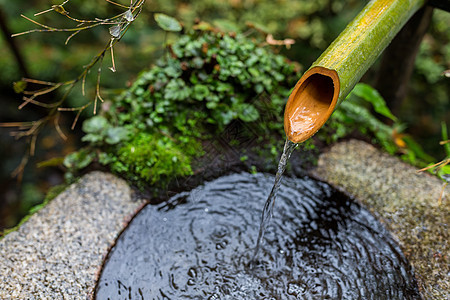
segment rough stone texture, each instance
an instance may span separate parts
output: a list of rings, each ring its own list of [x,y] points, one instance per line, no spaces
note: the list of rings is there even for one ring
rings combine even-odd
[[[355,196],[359,200],[384,222],[398,240],[408,258],[415,269],[420,289],[425,299],[449,299],[450,281],[448,230],[450,208],[448,190],[441,203],[438,202],[443,185],[438,179],[428,174],[418,173],[416,169],[387,154],[381,152],[369,144],[360,141],[352,140],[347,142],[334,145],[329,151],[321,155],[317,168],[313,171],[314,175]]]
[[[97,275],[100,270],[103,259],[112,243],[138,208],[142,205],[142,201],[132,201],[130,188],[124,181],[117,178],[112,175],[99,172],[94,172],[85,176],[77,183],[73,185],[53,200],[44,208],[34,215],[16,231],[9,234],[0,241],[0,299],[85,299],[91,297],[96,283]]]

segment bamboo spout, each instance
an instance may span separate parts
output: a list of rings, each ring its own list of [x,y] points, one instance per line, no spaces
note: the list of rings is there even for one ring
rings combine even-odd
[[[339,78],[337,72],[320,66],[315,66],[305,73],[295,87],[289,98],[286,107],[286,111],[284,121],[284,125],[286,133],[290,140],[295,143],[299,143],[305,141],[321,128],[333,112],[337,104],[340,89]]]
[[[372,0],[355,18],[329,47],[323,53],[310,68],[300,79],[293,90],[286,105],[284,120],[284,127],[288,139],[295,143],[303,142],[315,134],[325,123],[331,115],[336,107],[350,92],[354,86],[413,14],[424,4],[425,0]]]

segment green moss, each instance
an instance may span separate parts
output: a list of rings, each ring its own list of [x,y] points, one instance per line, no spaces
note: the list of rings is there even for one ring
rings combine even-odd
[[[181,146],[168,138],[163,136],[153,135],[142,132],[130,141],[118,149],[115,155],[110,156],[112,158],[111,169],[118,173],[125,173],[127,177],[136,182],[143,181],[160,185],[167,184],[172,177],[192,175],[191,158],[195,156],[200,146],[196,143]]]

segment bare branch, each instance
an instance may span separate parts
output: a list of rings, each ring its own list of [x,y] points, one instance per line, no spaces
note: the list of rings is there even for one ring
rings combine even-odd
[[[33,122],[7,122],[5,123],[0,123],[0,127],[19,127],[19,129],[28,128],[32,126],[33,124]]]
[[[73,80],[56,83],[26,78],[21,79],[25,82],[39,85],[43,88],[33,91],[24,91],[23,103],[19,106],[19,110],[30,103],[42,107],[49,109],[48,115],[40,120],[29,122],[0,123],[0,127],[16,127],[19,131],[10,134],[17,139],[25,137],[29,138],[29,149],[17,169],[13,172],[13,176],[21,177],[29,157],[34,155],[36,146],[37,137],[41,129],[49,122],[53,120],[55,129],[63,140],[68,139],[61,129],[59,122],[60,112],[67,111],[77,112],[71,127],[72,131],[77,123],[82,112],[93,103],[94,105],[94,114],[97,114],[97,100],[104,101],[101,95],[101,76],[103,59],[107,51],[111,51],[112,71],[116,70],[114,54],[114,47],[128,30],[129,26],[137,17],[141,13],[145,0],[139,0],[131,1],[130,6],[123,5],[112,0],[104,0],[110,3],[125,9],[126,11],[110,18],[105,19],[97,18],[90,20],[80,19],[70,16],[68,11],[63,7],[71,0],[65,0],[62,4],[54,5],[50,8],[35,14],[36,16],[53,11],[60,14],[77,23],[73,28],[56,28],[39,22],[22,14],[21,16],[30,22],[40,27],[23,32],[14,34],[13,37],[35,32],[69,32],[70,34],[65,41],[65,45],[75,36],[82,31],[90,29],[99,26],[117,26],[113,36],[112,32],[108,42],[104,47],[97,55],[93,57],[89,63],[83,67],[83,71]],[[97,78],[95,88],[95,97],[82,106],[74,108],[66,107],[62,107],[68,96],[80,80],[83,95],[85,95],[86,78],[91,69],[98,64]],[[67,87],[57,102],[51,103],[47,103],[37,100],[38,97],[54,92],[63,86]]]
[[[11,174],[12,177],[17,177],[18,182],[20,182],[22,181],[24,169],[29,159],[29,153],[27,152],[22,158],[22,159],[19,165],[18,166]]]
[[[20,110],[29,103],[31,103],[38,106],[46,108],[50,108],[57,107],[58,105],[58,103],[49,104],[34,100],[34,96],[30,98],[27,97],[23,97],[24,102],[17,108]]]
[[[444,194],[445,188],[447,187],[448,183],[449,182],[445,182],[443,185],[438,201],[438,203],[439,207],[442,203],[442,201]]]
[[[128,6],[123,5],[119,3],[109,0],[104,0],[107,2],[120,7],[124,8],[128,8]]]
[[[55,128],[59,135],[63,140],[67,140],[67,136],[65,135],[60,127],[59,122],[60,113],[59,112],[55,114],[54,123]]]

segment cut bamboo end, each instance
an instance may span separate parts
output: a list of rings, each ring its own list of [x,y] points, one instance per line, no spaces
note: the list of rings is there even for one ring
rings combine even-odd
[[[286,105],[284,120],[284,127],[288,139],[295,143],[300,143],[308,139],[316,133],[324,124],[334,111],[338,101],[340,89],[340,83],[338,73],[334,70],[329,69],[319,66],[315,66],[306,72],[299,80],[291,94]]]

